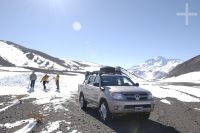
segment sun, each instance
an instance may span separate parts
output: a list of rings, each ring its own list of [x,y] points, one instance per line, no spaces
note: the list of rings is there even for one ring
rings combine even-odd
[[[80,31],[82,27],[80,22],[76,21],[74,23],[73,21],[72,27],[74,31]]]

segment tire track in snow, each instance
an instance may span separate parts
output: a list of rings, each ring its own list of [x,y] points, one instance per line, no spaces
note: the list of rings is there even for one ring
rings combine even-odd
[[[1,109],[0,108],[0,112],[2,112],[13,106],[14,106],[14,105],[19,103],[19,100],[15,100],[12,102],[14,103]]]
[[[200,97],[196,96],[186,92],[175,89],[168,88],[164,87],[159,87],[161,88],[170,90],[174,90],[181,93],[185,94],[198,99],[200,100]]]

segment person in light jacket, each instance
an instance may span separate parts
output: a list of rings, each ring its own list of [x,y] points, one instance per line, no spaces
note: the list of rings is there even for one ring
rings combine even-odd
[[[44,75],[40,82],[44,82],[43,83],[44,90],[46,90],[46,83],[48,83],[48,79],[49,77],[46,73],[45,76]]]
[[[58,87],[55,89],[59,90],[60,89],[59,86],[59,79],[60,77],[58,73],[54,78],[56,83],[56,87]]]

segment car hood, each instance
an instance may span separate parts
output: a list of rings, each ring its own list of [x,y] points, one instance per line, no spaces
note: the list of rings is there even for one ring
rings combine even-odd
[[[140,87],[133,86],[107,86],[106,89],[108,87],[109,91],[112,92],[140,92],[151,93],[149,91],[144,89]]]

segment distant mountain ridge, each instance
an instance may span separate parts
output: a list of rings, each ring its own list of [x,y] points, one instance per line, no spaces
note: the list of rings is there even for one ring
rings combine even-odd
[[[27,48],[18,44],[8,41],[4,41],[0,40],[0,67],[12,67],[16,66],[20,67],[29,68],[33,70],[39,70],[37,71],[44,70],[69,71],[76,71],[83,72],[87,70],[91,70],[91,66],[95,70],[102,66],[98,64],[90,62],[80,61],[75,61],[68,59],[63,59],[57,58],[37,50]],[[155,57],[156,58],[146,60],[145,62],[139,65],[136,65],[127,70],[128,71],[138,78],[143,78],[141,79],[149,80],[160,79],[166,77],[170,77],[177,76],[191,72],[198,71],[200,71],[200,55],[197,56],[188,60],[184,62],[178,59],[167,59],[161,56]]]
[[[133,73],[139,77],[140,77],[147,80],[160,79],[166,76],[169,72],[170,71],[177,66],[177,65],[182,63],[184,61],[182,61],[178,59],[167,59],[161,56],[154,57],[156,58],[146,60],[145,62],[139,65],[136,65],[132,67],[129,69],[128,70]]]
[[[178,76],[184,74],[197,71],[200,71],[200,55],[196,56],[188,60],[183,63],[178,65],[171,71],[169,73],[167,76],[168,77]]]
[[[30,49],[15,43],[8,41],[6,41],[0,40],[0,66],[13,66],[28,67],[40,69],[60,70],[76,70],[80,69],[84,67],[88,67],[93,65],[95,66],[99,66],[98,64],[86,62],[72,61],[73,60],[62,59],[56,58],[47,54],[36,50]]]

